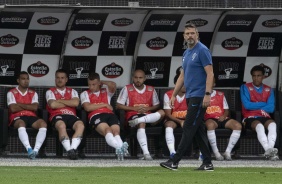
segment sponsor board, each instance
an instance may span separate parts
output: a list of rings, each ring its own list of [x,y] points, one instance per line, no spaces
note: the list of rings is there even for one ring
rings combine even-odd
[[[169,74],[171,66],[171,58],[169,57],[162,57],[161,59],[157,57],[139,57],[137,58],[136,69],[141,69],[145,72],[146,78],[145,84],[151,85],[157,87],[168,87],[169,81]]]
[[[22,55],[20,54],[0,54],[0,74],[1,84],[17,85],[17,74],[20,73],[21,69],[22,61]]]
[[[27,36],[24,51],[25,54],[55,54],[60,55],[61,53],[65,32],[63,31],[56,31],[52,30],[47,31],[37,30],[29,30]]]
[[[243,82],[245,63],[246,58],[244,57],[213,57],[213,66],[216,82],[216,87],[240,87],[243,83]]]
[[[17,29],[26,29],[28,28],[32,17],[34,13],[32,12],[20,12],[14,13],[16,12],[11,12],[1,11],[0,14],[0,28]]]
[[[69,78],[68,85],[73,86],[88,86],[87,79],[89,75],[89,73],[95,71],[96,67],[96,59],[98,59],[94,56],[64,56],[63,69],[65,69],[68,73],[69,76],[67,77]]]

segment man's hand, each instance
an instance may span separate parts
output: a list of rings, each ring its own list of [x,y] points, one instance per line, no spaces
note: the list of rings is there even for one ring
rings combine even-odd
[[[210,95],[205,95],[203,101],[203,105],[202,103],[203,108],[206,108],[211,105],[210,104],[211,96]]]
[[[218,119],[219,122],[223,122],[226,118],[224,115],[222,117],[221,115]]]
[[[175,96],[172,96],[169,102],[170,109],[171,107],[173,109],[174,108]]]
[[[111,110],[112,112],[113,108],[111,105],[108,104],[107,103],[105,107]]]

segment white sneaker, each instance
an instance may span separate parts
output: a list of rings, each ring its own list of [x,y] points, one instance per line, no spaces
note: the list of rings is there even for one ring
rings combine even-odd
[[[119,161],[123,161],[124,159],[124,155],[122,149],[123,148],[117,148],[116,151],[117,158]]]
[[[265,151],[264,155],[266,158],[275,156],[276,154],[277,156],[278,150],[277,148],[270,148]]]
[[[138,121],[138,118],[134,118],[136,119],[130,120],[128,122],[130,127],[135,127],[138,123],[139,125]]]
[[[280,160],[279,159],[279,158],[276,154],[275,156],[271,156],[270,155],[269,160],[274,161]]]
[[[128,148],[129,146],[127,142],[123,142],[122,149],[124,156],[129,156]]]
[[[222,156],[226,159],[224,160],[231,161],[232,161],[231,154],[227,152],[226,152],[222,154],[224,155]]]
[[[142,160],[148,160],[149,161],[153,160],[153,159],[150,154],[144,154],[143,157],[139,158]]]
[[[216,156],[216,160],[219,161],[223,161],[224,159],[224,158],[221,154],[218,156]]]

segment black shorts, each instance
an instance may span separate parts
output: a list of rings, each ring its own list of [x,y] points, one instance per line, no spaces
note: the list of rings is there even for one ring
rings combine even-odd
[[[40,119],[41,118],[39,118],[35,116],[17,116],[19,117],[15,117],[12,122],[11,125],[13,127],[15,122],[20,119],[24,121],[26,125],[27,128],[31,128],[33,123]]]
[[[89,123],[92,128],[96,128],[100,123],[106,123],[110,126],[115,125],[120,125],[119,119],[118,118],[115,114],[109,113],[102,113],[100,114],[99,114],[92,116]]]
[[[252,123],[256,120],[260,122],[264,125],[266,121],[271,120],[272,120],[272,118],[264,117],[258,117],[256,118],[246,118],[243,120],[243,124],[245,124],[245,128],[250,129],[252,129],[251,124],[252,126]]]
[[[176,121],[166,119],[163,121],[163,125],[165,125],[167,121],[171,121],[175,123],[177,127],[178,129],[178,127],[182,128],[180,124],[175,122]],[[185,121],[185,120],[184,119],[184,121]]]
[[[66,127],[67,128],[72,129],[74,124],[76,123],[74,122],[81,121],[78,117],[73,115],[64,114],[62,115],[57,115],[52,118],[51,122],[52,126],[55,126],[56,122],[60,120],[61,120],[65,123]]]
[[[226,123],[232,118],[228,118],[221,122],[217,120],[219,119],[211,118],[210,119],[216,122],[218,126],[218,129],[225,129],[225,127]]]

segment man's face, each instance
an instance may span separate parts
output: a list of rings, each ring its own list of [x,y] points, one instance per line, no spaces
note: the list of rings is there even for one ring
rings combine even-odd
[[[198,33],[195,28],[185,28],[183,36],[184,36],[184,40],[187,42],[189,47],[193,47],[198,41]]]
[[[101,85],[100,80],[97,79],[91,80],[88,79],[88,86],[90,91],[93,92],[98,92],[99,91],[101,86],[99,85]]]
[[[68,80],[68,79],[65,73],[62,73],[58,72],[57,74],[56,72],[55,84],[56,82],[56,87],[61,88],[65,87]]]
[[[264,78],[264,76],[262,72],[260,71],[254,71],[253,70],[252,75],[253,84],[258,87],[261,86],[262,82]]]
[[[20,87],[24,88],[28,88],[29,84],[29,75],[27,74],[21,74],[19,78],[18,80],[17,78],[17,81]]]
[[[136,87],[142,87],[146,79],[145,78],[145,74],[143,72],[139,71],[135,71],[135,72],[133,76],[133,82]]]

